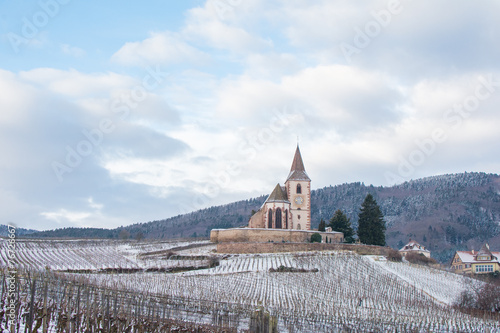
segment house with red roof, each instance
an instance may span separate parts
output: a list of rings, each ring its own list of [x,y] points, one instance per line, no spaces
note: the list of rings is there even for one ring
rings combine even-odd
[[[425,248],[424,246],[415,241],[410,239],[408,244],[402,247],[399,251],[404,258],[408,253],[414,253],[421,254],[429,258],[430,258],[430,251]]]
[[[451,268],[457,273],[482,274],[496,272],[500,271],[500,252],[491,252],[489,246],[486,242],[479,251],[456,251],[451,264]]]

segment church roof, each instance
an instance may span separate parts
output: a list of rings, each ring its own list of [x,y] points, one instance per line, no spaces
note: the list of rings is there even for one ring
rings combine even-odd
[[[310,181],[310,179],[307,174],[304,166],[300,151],[298,144],[297,147],[289,175],[288,174],[287,180],[303,180]]]
[[[280,185],[281,184],[277,184],[273,191],[269,196],[266,201],[267,202],[289,202],[286,193]]]

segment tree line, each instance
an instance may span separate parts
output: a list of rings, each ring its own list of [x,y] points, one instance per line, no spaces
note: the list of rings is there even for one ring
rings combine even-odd
[[[369,245],[374,245],[385,246],[386,242],[385,238],[386,224],[381,210],[376,201],[370,193],[365,198],[361,206],[358,216],[358,228],[356,233],[352,227],[350,220],[342,210],[337,209],[327,225],[323,218],[321,220],[317,231],[325,231],[326,227],[330,227],[333,231],[343,232],[344,236],[344,242],[349,243],[354,243],[356,234],[359,241],[361,243]]]

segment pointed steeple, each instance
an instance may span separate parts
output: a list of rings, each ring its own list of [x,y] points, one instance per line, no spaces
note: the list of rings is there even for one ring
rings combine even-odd
[[[290,171],[288,178],[287,176],[287,181],[290,180],[303,180],[310,181],[310,179],[305,171],[305,169],[301,155],[300,150],[298,144],[296,150],[295,154]]]
[[[295,154],[290,171],[305,171],[305,170],[299,147],[298,144],[296,150]]]

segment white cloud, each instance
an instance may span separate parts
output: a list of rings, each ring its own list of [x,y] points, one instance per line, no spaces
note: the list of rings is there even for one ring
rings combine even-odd
[[[53,223],[55,222],[58,227],[71,225],[70,226],[86,228],[106,228],[118,226],[123,223],[123,219],[103,214],[100,210],[91,208],[91,209],[85,211],[69,210],[63,208],[53,211],[40,212],[40,216]]]
[[[103,96],[108,97],[110,91],[114,91],[122,89],[131,89],[136,81],[128,76],[111,72],[107,73],[99,73],[91,74],[83,73],[73,69],[67,70],[69,71],[50,68],[38,68],[28,71],[23,71],[19,73],[19,77],[23,80],[37,85],[46,88],[50,91],[72,98],[95,96]]]
[[[124,65],[145,66],[155,64],[160,64],[164,66],[181,63],[186,63],[198,65],[208,62],[210,58],[207,54],[202,52],[189,44],[178,35],[170,32],[164,32],[162,33],[151,33],[151,37],[139,42],[128,42],[117,51],[112,57],[112,61]]]
[[[110,109],[110,100],[118,89],[129,90],[138,83],[131,77],[111,73],[85,74],[74,70],[37,69],[16,74],[0,70],[0,85],[6,93],[0,96],[0,109],[9,111],[0,114],[0,154],[11,157],[0,162],[0,187],[4,193],[12,193],[10,200],[2,200],[10,203],[9,209],[2,209],[0,219],[8,219],[22,227],[46,228],[58,221],[61,225],[92,226],[110,226],[131,223],[134,215],[137,220],[141,214],[122,212],[121,205],[132,202],[136,204],[148,197],[145,181],[137,184],[110,177],[102,163],[108,158],[118,158],[123,151],[147,159],[168,159],[170,155],[180,154],[187,145],[168,136],[170,123],[180,122],[175,110],[166,108],[163,99],[151,92],[145,103],[132,110],[129,119],[122,119]],[[110,119],[115,127],[112,131],[95,136],[90,155],[80,155],[80,162],[70,167],[70,172],[64,174],[63,181],[59,183],[52,166],[55,161],[68,166],[69,150],[77,151],[80,143],[91,140],[84,133],[94,133],[103,119]],[[119,187],[126,183],[134,185],[126,192],[131,192],[123,199]],[[141,205],[151,205],[154,200]]]
[[[361,3],[353,1],[345,1],[333,2],[325,0],[321,1],[316,1],[313,5],[310,2],[300,1],[293,3],[282,1],[281,6],[276,8],[269,16],[283,23],[285,33],[291,44],[298,47],[318,49],[331,49],[336,46],[341,41],[351,35],[353,31],[353,25],[369,18],[369,11],[374,2],[367,2]]]
[[[277,84],[268,80],[258,80],[244,77],[231,80],[223,81],[219,90],[217,91],[218,97],[217,111],[218,117],[221,117],[244,120],[249,126],[248,120],[251,119],[258,122],[264,117],[274,108],[283,106],[294,100],[293,95],[288,95],[286,91]]]
[[[245,66],[245,75],[254,78],[272,80],[278,80],[283,76],[292,74],[300,70],[303,66],[297,56],[290,53],[253,53],[248,55]]]
[[[8,207],[1,210],[0,218],[35,221],[32,227],[56,225],[114,226],[177,214],[183,200],[193,209],[267,193],[287,175],[298,134],[306,165],[315,187],[352,181],[386,184],[385,171],[396,172],[401,158],[406,158],[439,127],[446,130],[447,137],[408,178],[452,171],[492,171],[498,165],[499,119],[500,89],[466,117],[451,121],[445,117],[447,110],[474,93],[480,76],[487,77],[491,72],[498,82],[499,24],[494,15],[499,4],[476,4],[462,1],[451,8],[444,0],[431,3],[402,1],[403,10],[348,64],[339,50],[340,43],[353,41],[357,28],[374,19],[372,12],[386,9],[388,1],[269,1],[257,0],[225,2],[231,6],[222,18],[214,8],[215,0],[207,0],[203,6],[188,10],[177,29],[151,33],[143,40],[124,42],[110,58],[114,64],[146,67],[152,64],[168,67],[169,77],[124,117],[113,112],[109,101],[127,96],[143,79],[136,69],[119,67],[120,73],[105,69],[98,72],[27,66],[35,69],[0,72],[0,116],[0,154],[10,157],[0,160],[0,196]],[[72,172],[67,174],[63,183],[58,182],[50,166],[53,161],[66,161],[69,147],[73,149],[86,138],[82,131],[95,129],[103,118],[111,118],[115,127]],[[85,56],[92,67],[92,56],[70,45],[55,42],[45,44],[73,56]],[[240,171],[231,176],[228,185],[218,185],[233,162],[239,163]],[[150,26],[136,32],[144,35],[159,26]],[[68,62],[60,66],[71,68],[72,57],[61,57]]]
[[[273,80],[258,80],[243,76],[223,82],[222,88],[218,90],[218,98],[217,110],[220,117],[245,119],[246,124],[251,125],[247,119],[253,119],[259,121],[270,118],[270,111],[276,108],[280,109],[285,106],[311,109],[307,115],[308,121],[316,121],[336,130],[346,132],[354,132],[367,126],[379,126],[396,121],[399,112],[395,107],[402,97],[398,87],[393,84],[390,78],[381,73],[361,70],[354,67],[337,65],[311,67],[287,76],[282,76],[280,83]]]
[[[48,219],[56,222],[59,224],[63,224],[70,223],[77,226],[81,227],[85,227],[89,226],[85,224],[85,220],[92,215],[90,212],[85,212],[69,211],[65,209],[59,209],[58,211],[50,212],[43,212],[39,214]]]
[[[500,3],[476,3],[461,1],[450,7],[447,1],[436,1],[431,4],[423,2],[407,1],[400,1],[397,10],[393,10],[393,15],[389,11],[389,4],[393,2],[383,0],[361,1],[336,1],[320,0],[313,3],[309,1],[280,1],[278,6],[264,6],[263,11],[268,18],[284,32],[290,45],[297,47],[297,51],[305,54],[316,62],[322,64],[334,63],[349,64],[340,46],[348,43],[359,50],[348,59],[360,66],[371,69],[376,68],[403,78],[419,80],[427,76],[445,75],[454,68],[459,71],[463,69],[484,69],[495,65],[492,61],[500,56],[500,44],[495,42],[499,39],[500,24],[494,15],[500,8]],[[379,29],[376,33],[365,33],[369,26]]]
[[[0,125],[8,126],[17,125],[27,120],[29,116],[27,111],[30,107],[34,107],[33,99],[35,99],[39,92],[28,84],[18,81],[16,75],[13,73],[0,69],[0,90],[2,93],[0,96],[0,104],[2,107],[3,112],[0,112]]]
[[[210,1],[207,2],[204,8],[194,8],[189,11],[187,20],[185,26],[182,31],[183,35],[189,40],[193,40],[212,48],[225,50],[240,55],[245,55],[251,52],[256,52],[264,50],[269,50],[273,45],[271,40],[255,35],[244,28],[233,22],[225,21],[219,18],[214,10]]]
[[[95,210],[100,211],[105,206],[102,204],[96,203],[92,197],[89,197],[87,201],[88,201],[89,207]]]
[[[67,44],[62,44],[61,47],[62,52],[67,55],[77,58],[80,58],[86,55],[86,53],[83,49]]]
[[[104,206],[103,204],[96,203],[91,196],[84,201],[82,207],[86,209],[80,211],[74,210],[70,210],[62,208],[52,211],[41,212],[40,215],[49,220],[54,221],[60,225],[65,225],[69,224],[80,227],[103,227],[102,221],[106,218],[103,214],[102,210]]]
[[[393,86],[389,78],[381,73],[363,70],[348,66],[330,65],[332,66],[320,66],[306,69],[297,75],[284,78],[283,85],[291,94],[305,101],[315,109],[315,116],[327,120],[335,122],[340,126],[344,126],[352,130],[357,127],[362,127],[369,124],[378,125],[382,122],[386,123],[391,122],[397,118],[397,112],[394,108],[394,104],[400,98],[398,88]]]

